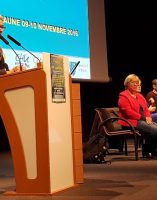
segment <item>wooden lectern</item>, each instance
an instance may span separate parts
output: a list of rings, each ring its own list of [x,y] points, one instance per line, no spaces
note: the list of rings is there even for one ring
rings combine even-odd
[[[16,186],[16,191],[7,192],[8,195],[50,195],[57,192],[74,187],[77,183],[83,183],[83,172],[82,149],[82,145],[80,111],[80,103],[76,97],[75,90],[78,86],[72,85],[69,75],[68,62],[67,58],[63,57],[64,70],[62,79],[63,82],[52,76],[58,77],[57,70],[54,72],[50,58],[50,54],[45,53],[43,56],[43,67],[38,67],[33,69],[11,74],[0,76],[0,114],[6,129],[10,145],[13,160]],[[61,81],[64,85],[63,91],[56,87]],[[75,97],[71,97],[73,92]],[[77,103],[77,109],[75,106]]]

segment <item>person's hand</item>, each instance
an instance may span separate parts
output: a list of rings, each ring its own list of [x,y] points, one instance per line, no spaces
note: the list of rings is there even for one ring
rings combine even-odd
[[[18,66],[16,66],[12,68],[11,71],[12,72],[19,72],[20,71],[20,67]]]
[[[14,72],[12,73],[16,72],[20,72],[21,71],[21,67],[20,66],[16,66],[12,68],[11,72]],[[26,70],[26,67],[22,66],[22,71]]]
[[[146,123],[148,124],[152,124],[152,118],[150,117],[146,117]]]
[[[152,96],[149,100],[149,101],[151,104],[155,103],[155,101],[153,97]]]
[[[156,109],[156,107],[151,105],[150,105],[148,109],[150,112],[154,112]]]

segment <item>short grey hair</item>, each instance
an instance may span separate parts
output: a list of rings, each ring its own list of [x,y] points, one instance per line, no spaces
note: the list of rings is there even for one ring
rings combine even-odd
[[[124,85],[127,90],[128,84],[129,83],[134,80],[139,80],[141,82],[139,78],[136,74],[130,74],[125,78],[124,83]]]

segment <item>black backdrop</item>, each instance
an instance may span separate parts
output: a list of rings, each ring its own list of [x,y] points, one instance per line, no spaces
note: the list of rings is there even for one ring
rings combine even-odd
[[[83,141],[87,141],[91,128],[93,122],[94,114],[94,108],[99,107],[108,107],[117,106],[117,101],[119,92],[124,89],[123,84],[124,79],[128,74],[133,73],[137,74],[141,78],[142,82],[142,93],[145,95],[152,88],[151,83],[152,79],[157,78],[157,14],[156,10],[155,1],[129,0],[125,1],[121,0],[104,0],[105,4],[105,12],[106,28],[107,44],[109,75],[113,80],[109,83],[81,83],[81,97],[82,119]]]

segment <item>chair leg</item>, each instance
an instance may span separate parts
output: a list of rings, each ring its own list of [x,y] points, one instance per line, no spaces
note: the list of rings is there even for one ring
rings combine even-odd
[[[127,140],[125,136],[124,138],[124,142],[125,150],[125,154],[127,157],[128,153],[127,144]]]
[[[144,138],[143,137],[139,137],[141,138],[138,138],[138,147],[141,148],[143,146],[144,142]]]
[[[138,139],[136,134],[134,138],[135,154],[135,159],[138,160]]]

